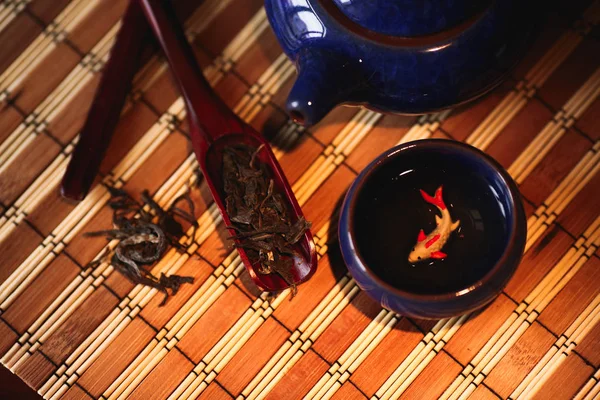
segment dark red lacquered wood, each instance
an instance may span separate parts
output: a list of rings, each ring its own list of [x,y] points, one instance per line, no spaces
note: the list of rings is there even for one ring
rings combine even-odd
[[[89,190],[96,176],[118,121],[144,48],[145,38],[151,38],[152,33],[146,21],[142,10],[136,2],[132,1],[129,5],[123,18],[122,24],[101,79],[86,120],[80,134],[79,141],[74,150],[61,184],[61,194],[66,198],[79,201],[83,199]]]
[[[270,167],[276,189],[287,197],[293,222],[302,216],[302,211],[280,166],[265,139],[252,128],[237,117],[214,92],[205,79],[174,11],[168,3],[160,0],[134,0],[142,6],[149,22],[164,52],[185,101],[193,148],[210,189],[226,225],[231,227],[231,222],[225,210],[222,177],[222,149],[235,144],[245,144],[257,147],[264,144],[264,148],[259,154],[259,159]],[[307,232],[297,246],[298,253],[302,256],[294,260],[293,275],[297,284],[306,281],[316,271],[317,259],[311,233]],[[289,286],[281,277],[275,274],[264,275],[257,273],[257,265],[253,265],[243,249],[239,249],[240,256],[253,280],[260,289],[270,291],[277,291],[285,289]]]

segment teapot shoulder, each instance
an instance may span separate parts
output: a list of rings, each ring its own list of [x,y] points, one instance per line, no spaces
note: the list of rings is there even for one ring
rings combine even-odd
[[[265,5],[268,18],[283,49],[300,71],[310,65],[311,77],[295,85],[308,85],[317,78],[328,85],[328,92],[319,93],[324,97],[336,95],[337,103],[359,103],[378,110],[406,113],[423,113],[446,108],[471,100],[487,92],[500,83],[523,54],[535,31],[534,1],[527,11],[523,5],[515,0],[495,1],[482,12],[448,30],[428,35],[413,37],[394,36],[373,31],[351,20],[335,5],[334,0],[266,0]],[[329,80],[343,86],[334,90]],[[347,74],[349,79],[340,79],[339,74]],[[378,3],[373,0],[361,3]]]
[[[371,0],[367,1],[361,0],[324,0],[332,2],[344,15],[355,23],[373,32],[394,36],[407,37],[414,37],[433,34],[443,31],[457,25],[475,15],[481,12],[491,4],[492,0]]]

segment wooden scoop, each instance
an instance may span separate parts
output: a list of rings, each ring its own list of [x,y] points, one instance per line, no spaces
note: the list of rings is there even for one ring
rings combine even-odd
[[[203,75],[176,15],[168,2],[157,0],[132,0],[142,7],[149,23],[166,56],[175,79],[185,101],[192,145],[195,153],[215,201],[227,226],[233,226],[225,209],[222,170],[223,149],[229,146],[242,144],[257,148],[264,145],[257,158],[267,166],[271,173],[275,188],[284,198],[287,204],[291,223],[304,216],[280,166],[266,141],[251,127],[239,119],[221,100],[212,90]],[[299,256],[294,258],[292,275],[295,284],[308,280],[316,270],[317,258],[311,232],[307,231],[302,239],[294,247]],[[241,247],[239,253],[252,279],[261,290],[277,291],[290,287],[278,274],[258,274],[258,260],[253,264]],[[230,229],[232,235],[237,232]]]

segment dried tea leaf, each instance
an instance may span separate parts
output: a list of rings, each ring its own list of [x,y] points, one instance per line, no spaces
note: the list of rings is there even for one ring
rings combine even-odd
[[[293,248],[311,226],[303,217],[292,224],[289,218],[287,207],[281,194],[276,191],[274,181],[269,175],[265,164],[259,162],[259,155],[263,146],[256,148],[245,146],[226,147],[223,152],[223,182],[226,210],[232,223],[231,228],[237,232],[230,237],[240,243],[234,246],[244,249],[252,262],[258,263],[257,272],[263,274],[277,273],[292,289],[292,298],[297,290],[292,271],[294,264],[293,257],[299,256]]]
[[[255,210],[244,205],[240,205],[236,208],[236,212],[235,216],[231,218],[232,221],[240,224],[251,225],[252,221],[256,214]]]
[[[276,257],[275,261],[267,262],[272,272],[277,274],[281,276],[284,281],[290,286],[291,290],[291,299],[297,294],[297,287],[294,281],[293,276],[291,272],[293,267],[293,259],[286,257],[280,257],[278,260]]]
[[[166,276],[162,272],[159,280],[159,284],[163,286],[162,287],[171,289],[171,295],[175,295],[179,290],[180,286],[185,283],[193,284],[195,278],[191,277],[174,275]],[[165,304],[168,296],[165,296],[161,305]]]
[[[256,159],[258,156],[258,155],[266,145],[262,144],[257,148],[255,149],[251,156],[249,165],[251,169],[252,168],[255,168]]]
[[[311,227],[312,224],[302,217],[296,221],[290,228],[289,232],[285,236],[288,243],[293,244],[297,243]]]
[[[151,210],[152,214],[143,209],[144,205],[138,203],[123,190],[108,187],[111,197],[109,204],[113,211],[113,221],[114,229],[94,232],[84,233],[87,237],[103,236],[110,240],[119,240],[111,260],[111,265],[123,275],[135,284],[141,284],[156,288],[166,294],[160,306],[165,304],[170,288],[172,296],[176,293],[182,284],[193,282],[193,278],[174,275],[168,276],[162,274],[158,279],[150,272],[149,267],[161,258],[170,243],[178,249],[187,248],[179,243],[179,239],[184,233],[182,225],[175,219],[177,217],[189,222],[195,229],[198,225],[194,216],[194,206],[188,191],[177,198],[167,211],[155,202],[147,191],[143,191],[142,199]],[[97,266],[107,257],[104,253],[87,266],[92,268]],[[189,212],[176,205],[184,201],[189,208]]]

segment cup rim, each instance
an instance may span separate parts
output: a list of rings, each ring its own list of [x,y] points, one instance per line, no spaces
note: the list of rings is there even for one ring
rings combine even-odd
[[[518,188],[508,173],[498,162],[482,151],[470,145],[453,140],[443,139],[424,139],[403,143],[392,148],[383,153],[365,167],[349,188],[344,208],[348,206],[348,237],[354,249],[353,253],[358,261],[357,265],[364,274],[391,293],[406,298],[424,301],[435,301],[456,299],[478,290],[489,283],[500,271],[505,263],[509,261],[513,251],[524,239],[519,240],[519,230],[517,225],[522,205]],[[467,287],[456,291],[432,294],[421,294],[400,289],[388,283],[382,279],[370,268],[358,249],[355,232],[354,214],[358,195],[363,188],[365,183],[373,173],[399,155],[417,147],[421,149],[425,148],[440,149],[451,149],[476,158],[488,166],[500,179],[504,187],[508,189],[511,214],[511,223],[507,243],[501,256],[483,277]]]

